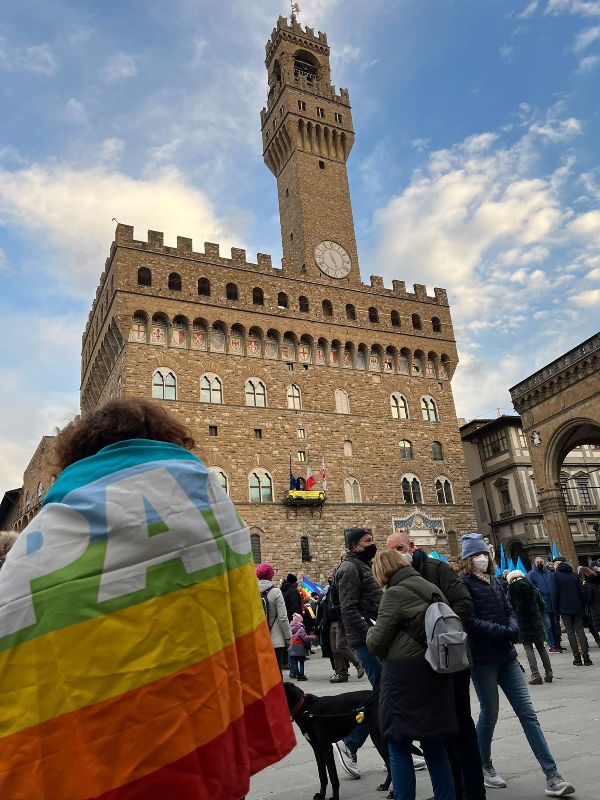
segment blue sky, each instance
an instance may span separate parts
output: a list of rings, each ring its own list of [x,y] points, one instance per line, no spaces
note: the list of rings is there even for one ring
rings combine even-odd
[[[458,414],[467,418],[511,410],[508,387],[598,330],[600,299],[600,1],[584,0],[304,0],[300,21],[329,34],[334,84],[349,88],[357,139],[348,165],[363,280],[373,274],[449,289],[461,361],[453,383]],[[167,242],[190,235],[198,246],[206,240],[281,257],[274,178],[262,162],[258,114],[267,97],[263,47],[279,14],[290,10],[286,2],[190,0],[25,1],[3,4],[0,22],[0,306],[5,332],[1,340],[0,491],[16,486],[38,440],[77,412],[81,332],[114,232],[113,217],[135,226],[138,239],[150,228],[165,231]]]

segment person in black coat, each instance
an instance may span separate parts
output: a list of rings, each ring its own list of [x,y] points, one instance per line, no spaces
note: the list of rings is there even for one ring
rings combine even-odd
[[[294,613],[298,613],[302,616],[302,601],[300,593],[298,589],[298,580],[296,575],[290,573],[282,583],[280,588],[283,595],[286,607],[288,618],[291,622]]]
[[[587,617],[588,615],[591,627],[590,630],[598,646],[600,646],[600,576],[595,570],[588,567],[582,567],[580,576],[583,581],[583,586]]]
[[[534,644],[537,649],[545,670],[544,682],[551,683],[553,679],[552,668],[549,655],[545,647],[546,631],[543,616],[545,608],[545,603],[539,591],[518,569],[509,573],[507,577],[508,587],[507,596],[517,615],[521,637],[532,675],[530,685],[541,685],[543,681],[539,672],[534,649]]]
[[[554,560],[555,572],[551,579],[552,600],[555,611],[560,614],[573,654],[573,665],[578,666],[584,665],[591,666],[592,662],[589,655],[589,646],[583,625],[583,620],[585,601],[582,583],[570,564],[562,556]]]
[[[495,566],[491,560],[488,548],[480,534],[467,534],[461,538],[462,562],[461,578],[468,589],[474,602],[473,614],[464,627],[468,633],[473,661],[472,679],[480,704],[480,715],[476,725],[485,786],[492,788],[506,787],[506,781],[494,770],[491,753],[493,736],[499,713],[499,687],[503,691],[518,718],[532,750],[546,777],[545,795],[560,796],[575,793],[574,787],[561,776],[551,753],[532,704],[527,684],[517,660],[517,654],[514,645],[519,635],[518,622],[514,611],[506,596],[499,580],[494,576]]]

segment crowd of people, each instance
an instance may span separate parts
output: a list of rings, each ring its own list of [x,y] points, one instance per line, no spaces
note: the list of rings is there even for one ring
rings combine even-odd
[[[452,563],[432,558],[414,544],[406,532],[389,535],[384,549],[378,550],[370,530],[358,527],[347,532],[347,551],[336,568],[330,572],[324,592],[303,604],[296,576],[288,574],[279,589],[272,584],[274,566],[261,563],[256,569],[261,592],[270,587],[266,612],[272,638],[282,669],[287,655],[291,679],[306,680],[303,662],[318,640],[323,656],[331,659],[331,683],[348,683],[350,666],[378,692],[382,731],[388,743],[395,800],[415,800],[415,771],[428,766],[435,800],[483,800],[487,789],[506,787],[507,781],[495,770],[492,752],[501,690],[517,717],[545,779],[544,795],[558,797],[575,793],[575,787],[561,775],[535,711],[515,643],[523,643],[533,686],[552,683],[553,673],[550,654],[563,653],[561,628],[566,632],[575,666],[592,666],[585,626],[600,647],[600,562],[574,570],[564,557],[536,558],[530,572],[507,571],[499,577],[489,545],[478,532],[461,538],[461,557]],[[467,638],[470,667],[446,674],[434,670],[427,661],[426,614],[434,602],[446,603],[460,620]],[[351,778],[360,778],[359,752],[368,734],[359,724],[346,739],[335,744],[341,765]],[[480,705],[476,725],[472,717],[470,695],[471,680]],[[424,759],[411,754],[413,742],[421,747]],[[540,674],[536,653],[544,671]]]
[[[333,684],[349,682],[351,668],[378,693],[381,728],[387,742],[395,800],[415,800],[415,770],[428,767],[436,800],[483,800],[487,789],[507,786],[494,767],[492,751],[501,690],[510,703],[545,777],[545,795],[556,797],[575,793],[574,786],[562,777],[534,709],[514,643],[523,642],[534,686],[553,683],[551,655],[562,653],[562,628],[566,633],[575,667],[592,667],[585,627],[600,647],[600,563],[575,569],[560,555],[549,562],[537,557],[528,576],[517,570],[498,577],[489,545],[478,532],[461,537],[461,558],[451,564],[429,556],[404,533],[393,533],[379,551],[369,528],[347,530],[346,551],[323,592],[302,596],[294,573],[277,582],[272,564],[252,565],[249,533],[211,472],[190,452],[194,444],[188,430],[159,404],[132,398],[112,401],[76,420],[59,433],[57,451],[62,471],[34,522],[20,534],[0,531],[0,636],[4,645],[3,686],[14,707],[5,719],[26,722],[0,725],[4,756],[0,784],[1,797],[42,796],[69,798],[73,779],[94,781],[94,797],[134,782],[141,796],[154,797],[150,785],[178,795],[184,784],[189,797],[207,797],[239,800],[248,789],[250,775],[285,756],[294,744],[281,678],[286,667],[292,680],[307,680],[305,664],[318,646],[331,663]],[[60,728],[62,705],[81,697],[81,717],[98,708],[93,724],[78,727],[77,748],[56,733],[57,752],[43,747],[44,728],[31,719],[31,691],[41,686],[51,693],[48,708],[56,708],[56,719],[44,719]],[[55,663],[62,669],[76,644],[75,625],[88,627],[81,655],[110,650],[96,691],[87,678],[100,675],[98,667],[61,672],[60,691],[47,683],[46,672]],[[131,736],[152,696],[173,719],[168,757],[148,738]],[[446,639],[465,658],[451,670],[450,645],[445,644],[446,668],[432,651],[432,610],[461,628]],[[360,778],[359,753],[368,733],[359,723],[335,749],[349,777]],[[21,669],[22,644],[51,635],[51,658]],[[130,768],[121,764],[118,783],[103,750],[109,738],[118,752],[132,752]],[[219,709],[218,717],[220,750],[206,737],[200,720]],[[118,726],[103,710],[108,701],[131,697]],[[224,780],[217,753],[223,751],[238,765]],[[201,668],[209,661],[220,686],[202,680]],[[128,690],[113,698],[114,665]],[[477,724],[472,717],[470,695],[471,680],[479,702]],[[224,624],[214,625],[215,596]],[[185,613],[172,615],[176,599]],[[27,780],[36,788],[22,794]],[[416,742],[425,758],[413,755]],[[29,736],[25,753],[22,725]],[[64,754],[64,769],[55,767]]]

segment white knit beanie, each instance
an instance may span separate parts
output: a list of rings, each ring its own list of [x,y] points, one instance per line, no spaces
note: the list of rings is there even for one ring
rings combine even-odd
[[[512,581],[525,578],[524,574],[519,570],[515,570],[508,573],[507,578],[508,583],[511,583]]]

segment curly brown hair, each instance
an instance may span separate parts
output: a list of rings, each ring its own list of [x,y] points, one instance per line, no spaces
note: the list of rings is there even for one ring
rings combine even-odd
[[[122,441],[139,438],[173,443],[189,450],[193,448],[195,443],[188,428],[177,420],[175,416],[158,403],[146,399],[129,397],[110,401],[100,408],[92,411],[85,412],[57,433],[56,456],[59,467],[63,469],[79,460],[93,455],[106,446]]]

